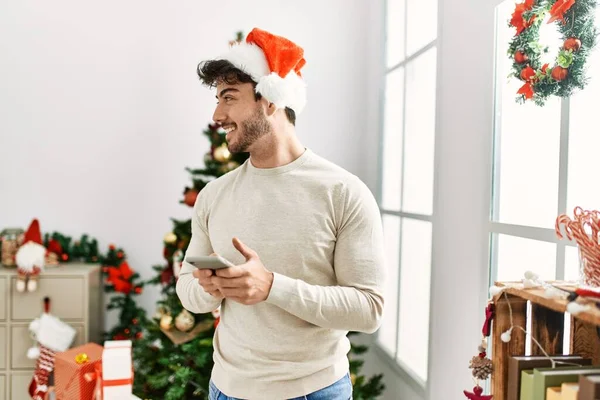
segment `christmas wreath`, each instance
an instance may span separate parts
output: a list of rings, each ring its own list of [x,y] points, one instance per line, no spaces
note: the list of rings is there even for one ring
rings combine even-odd
[[[508,25],[516,28],[516,33],[510,43],[508,53],[513,62],[511,75],[524,82],[518,93],[517,102],[522,103],[531,100],[541,107],[550,96],[568,97],[577,89],[583,89],[587,82],[585,66],[587,58],[596,44],[597,36],[594,19],[596,0],[526,0],[517,4]],[[546,63],[542,65],[542,56],[550,50],[539,43],[540,29],[548,13],[549,15],[548,23],[557,23],[562,43],[553,64]]]

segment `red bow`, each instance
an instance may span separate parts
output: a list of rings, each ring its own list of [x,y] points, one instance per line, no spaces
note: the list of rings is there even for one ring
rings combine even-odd
[[[515,10],[512,15],[510,23],[513,26],[517,29],[516,35],[519,35],[523,30],[532,25],[535,20],[536,16],[534,14],[527,22],[524,18],[524,13],[532,9],[534,4],[535,0],[525,0],[525,2],[516,4]]]
[[[565,24],[564,18],[564,14],[575,4],[575,0],[557,0],[552,7],[549,12],[551,17],[547,23],[551,23],[555,21],[560,20]]]
[[[129,280],[133,274],[133,272],[127,262],[128,261],[123,261],[119,267],[108,267],[108,272],[109,278],[106,280],[114,286],[115,291],[127,294],[131,292],[132,288],[132,284]]]

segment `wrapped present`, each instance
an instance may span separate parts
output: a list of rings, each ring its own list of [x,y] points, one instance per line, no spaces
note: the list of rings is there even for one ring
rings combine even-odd
[[[101,366],[101,375],[99,381],[99,386],[102,400],[113,400],[130,399],[132,396],[133,378],[134,374],[132,356],[132,343],[129,339],[119,341],[105,341]]]
[[[56,354],[55,360],[54,381],[54,388],[57,399],[67,399],[92,400],[95,398],[96,385],[95,379],[90,379],[90,374],[94,374],[97,367],[101,362],[103,351],[103,347],[94,343],[89,343],[84,345]]]

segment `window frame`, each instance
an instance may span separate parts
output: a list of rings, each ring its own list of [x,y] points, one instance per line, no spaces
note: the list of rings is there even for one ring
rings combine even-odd
[[[423,221],[431,224],[432,237],[430,275],[429,283],[431,287],[433,268],[433,241],[435,205],[432,209],[432,215],[421,214],[399,210],[391,210],[383,207],[383,164],[385,128],[386,90],[386,80],[388,75],[400,68],[404,68],[402,93],[403,99],[403,114],[401,138],[403,152],[405,151],[406,107],[407,79],[406,68],[415,60],[434,48],[436,52],[436,59],[435,124],[433,154],[434,165],[433,184],[433,200],[435,204],[435,191],[437,176],[436,168],[438,164],[436,159],[438,130],[437,125],[437,99],[438,87],[437,77],[439,61],[438,43],[439,39],[439,30],[435,38],[411,54],[407,56],[408,32],[408,24],[404,23],[403,31],[404,51],[404,56],[401,61],[391,66],[387,66],[387,43],[388,31],[387,20],[388,0],[383,0],[383,34],[385,39],[380,50],[382,51],[382,66],[379,84],[379,110],[378,121],[379,119],[377,158],[377,174],[376,197],[380,212],[382,216],[387,215],[398,217],[400,225],[406,219]],[[402,260],[402,243],[403,233],[401,227],[398,238],[399,248],[398,278],[395,291],[397,312],[395,331],[395,351],[393,355],[380,345],[377,334],[375,335],[374,348],[378,356],[394,371],[420,396],[424,398],[429,379],[429,366],[431,358],[429,353],[427,359],[428,378],[424,381],[410,366],[398,359],[398,347],[400,332],[398,326],[400,307]],[[401,205],[404,189],[405,156],[401,159],[401,176],[396,177],[400,180],[400,187]],[[408,18],[408,0],[404,0],[404,17]],[[428,323],[428,335],[431,340],[431,312]],[[431,292],[430,294],[430,308],[431,306]]]
[[[574,243],[566,239],[559,239],[556,235],[554,228],[546,228],[534,226],[500,222],[499,218],[500,198],[500,180],[501,160],[500,145],[502,130],[501,122],[502,108],[503,84],[504,80],[498,74],[498,42],[496,33],[494,44],[494,80],[493,95],[492,166],[490,202],[490,210],[487,227],[489,238],[489,284],[492,285],[498,278],[498,250],[499,234],[550,243],[556,244],[556,252],[555,279],[560,280],[565,278],[566,251],[567,246],[575,247]],[[559,166],[558,173],[557,207],[556,216],[567,212],[569,147],[570,123],[570,98],[561,98],[560,105]],[[495,16],[495,31],[502,29],[503,19],[496,11]],[[504,2],[500,1],[496,7],[500,6]]]

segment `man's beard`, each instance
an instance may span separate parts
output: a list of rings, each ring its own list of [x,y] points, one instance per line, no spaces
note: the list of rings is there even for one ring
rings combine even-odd
[[[260,107],[257,107],[253,115],[241,123],[241,132],[236,132],[236,141],[233,143],[228,145],[228,148],[231,153],[237,153],[248,152],[251,145],[264,136],[268,135],[272,132],[272,128],[265,116]]]

